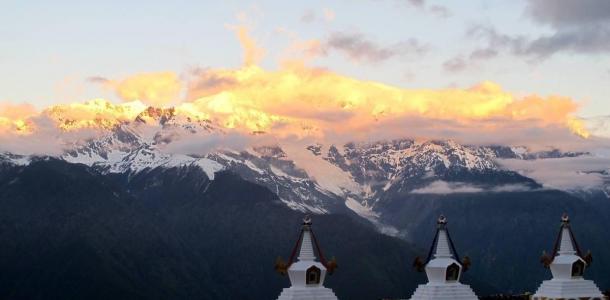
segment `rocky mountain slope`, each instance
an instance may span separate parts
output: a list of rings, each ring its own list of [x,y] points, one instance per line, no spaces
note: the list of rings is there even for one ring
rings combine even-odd
[[[273,267],[276,257],[287,257],[298,235],[303,214],[288,208],[269,190],[225,171],[216,173],[213,181],[197,167],[161,168],[136,174],[128,180],[126,175],[105,175],[89,167],[52,159],[33,161],[26,166],[5,167],[0,172],[0,275],[0,299],[273,299],[288,283],[288,279],[275,273]],[[374,299],[384,297],[406,297],[423,278],[411,270],[410,261],[417,251],[413,246],[401,240],[380,234],[371,226],[344,214],[314,216],[314,227],[327,257],[336,256],[340,267],[327,283],[342,299]]]

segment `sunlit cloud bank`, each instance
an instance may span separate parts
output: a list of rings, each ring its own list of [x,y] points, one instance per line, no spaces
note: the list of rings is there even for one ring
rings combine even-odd
[[[290,65],[274,71],[267,71],[255,65],[247,65],[235,70],[213,69],[195,70],[184,84],[186,88],[185,96],[180,101],[175,100],[183,83],[177,82],[177,76],[140,74],[119,82],[115,86],[117,93],[130,102],[115,104],[100,99],[79,103],[56,105],[37,112],[29,105],[3,105],[0,114],[0,129],[3,136],[32,135],[48,126],[57,127],[58,134],[83,129],[109,129],[123,122],[131,121],[149,105],[160,106],[174,103],[177,113],[208,120],[221,127],[246,134],[265,134],[280,138],[292,137],[336,140],[341,141],[406,137],[451,138],[474,143],[539,143],[551,145],[568,141],[577,143],[590,135],[581,120],[574,116],[578,109],[577,103],[570,98],[559,96],[542,97],[535,95],[519,97],[504,90],[497,84],[487,81],[465,89],[406,89],[369,81],[364,81],[344,76],[327,70],[296,65]]]
[[[202,72],[189,84],[188,99],[198,110],[207,112],[228,128],[245,128],[251,131],[273,132],[278,135],[312,135],[320,137],[345,135],[358,139],[367,139],[370,132],[389,131],[386,135],[418,135],[417,130],[436,131],[460,131],[498,134],[505,128],[515,131],[559,131],[570,132],[582,137],[589,137],[580,119],[573,117],[579,107],[572,99],[560,96],[542,97],[534,95],[523,97],[518,97],[504,90],[497,84],[487,81],[466,89],[404,89],[375,82],[363,81],[347,77],[325,70],[292,65],[277,71],[267,71],[255,66],[234,70],[209,70]],[[425,132],[424,137],[433,132]]]
[[[98,76],[89,78],[89,82],[100,84],[103,88],[111,90],[115,92],[119,98],[125,101],[133,101],[138,100],[143,102],[152,106],[165,106],[170,104],[174,104],[179,100],[182,88],[182,84],[177,75],[172,72],[160,72],[156,73],[145,73],[137,74],[121,80],[113,80]]]
[[[14,134],[26,134],[30,131],[28,127],[28,119],[38,114],[36,110],[32,105],[26,103],[16,104],[6,102],[4,103],[0,103],[0,133],[12,132]]]
[[[54,150],[77,143],[75,139],[90,138],[121,124],[132,121],[149,106],[175,108],[175,113],[185,120],[209,122],[226,134],[247,136],[248,141],[259,139],[264,140],[294,139],[336,143],[399,138],[419,138],[452,139],[465,143],[478,144],[499,144],[570,147],[581,145],[590,135],[582,121],[576,117],[580,105],[572,98],[555,95],[546,97],[535,95],[519,96],[505,90],[497,83],[485,81],[467,88],[423,89],[410,89],[348,77],[326,69],[307,66],[302,60],[283,61],[277,70],[265,70],[257,65],[266,52],[249,35],[248,27],[230,25],[244,48],[244,66],[234,69],[197,68],[180,75],[172,72],[144,73],[121,79],[93,77],[88,80],[114,92],[124,103],[116,104],[101,98],[80,103],[56,105],[37,111],[29,104],[12,105],[7,103],[0,105],[0,141],[6,150],[10,144],[27,145],[32,144],[34,151],[41,138],[53,145]]]

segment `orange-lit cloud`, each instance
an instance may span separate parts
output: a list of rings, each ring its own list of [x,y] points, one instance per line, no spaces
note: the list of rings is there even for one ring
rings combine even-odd
[[[293,66],[276,71],[267,71],[255,66],[246,67],[236,70],[208,70],[203,79],[214,78],[219,82],[227,83],[220,91],[214,86],[208,89],[205,84],[193,84],[188,94],[201,96],[193,100],[193,105],[229,127],[239,127],[254,131],[277,131],[288,130],[287,134],[303,135],[297,128],[315,128],[317,133],[322,135],[326,132],[347,133],[357,129],[380,125],[386,121],[407,118],[419,118],[450,121],[467,126],[497,120],[518,122],[523,121],[533,122],[539,126],[559,126],[567,128],[582,136],[588,135],[580,122],[573,117],[579,106],[570,98],[555,96],[545,98],[537,96],[518,97],[504,90],[497,83],[485,82],[468,89],[404,89],[375,82],[362,81],[324,70]],[[496,127],[489,130],[502,130]]]
[[[33,130],[32,126],[33,126],[29,119],[37,114],[36,109],[31,105],[26,103],[14,104],[8,102],[0,103],[0,134],[6,132],[14,132],[18,134],[27,134]]]
[[[428,136],[433,139],[443,134],[464,136],[469,133],[475,136],[501,136],[510,131],[516,136],[526,131],[539,130],[565,131],[584,137],[589,135],[582,122],[574,116],[578,109],[577,103],[570,98],[558,96],[542,97],[535,95],[518,97],[504,90],[497,84],[487,81],[466,89],[453,88],[443,89],[406,89],[375,82],[358,80],[326,70],[305,67],[301,65],[288,65],[276,71],[268,71],[256,66],[247,66],[237,69],[207,69],[195,71],[188,85],[187,98],[175,106],[177,113],[200,119],[207,119],[221,127],[244,133],[262,132],[279,138],[292,137],[304,138],[311,137],[321,139],[342,136],[346,139],[369,139],[380,136],[381,131],[389,137]],[[108,129],[133,119],[148,106],[138,100],[117,105],[101,99],[80,103],[56,105],[42,111],[41,115],[53,121],[56,127],[66,132],[86,128]],[[29,105],[5,107],[0,115],[4,130],[16,130],[22,124],[29,124],[27,128],[36,128],[35,111]]]
[[[177,74],[173,72],[157,72],[155,73],[142,73],[127,77],[121,80],[111,80],[97,76],[88,78],[88,82],[96,83],[107,89],[114,91],[118,97],[125,101],[129,102],[137,100],[152,106],[162,107],[176,104],[180,97],[182,90],[182,84]]]
[[[139,100],[147,104],[155,106],[164,106],[177,100],[180,94],[182,87],[177,75],[172,72],[162,72],[158,73],[144,73],[129,77],[115,84],[116,92],[123,100],[130,101]]]
[[[243,49],[243,62],[245,66],[255,65],[259,63],[263,58],[265,54],[265,50],[261,47],[258,46],[254,39],[250,36],[248,27],[244,25],[232,26],[232,25],[227,27],[234,31]]]
[[[100,99],[79,103],[56,105],[37,112],[29,105],[0,106],[0,133],[36,137],[67,134],[80,137],[77,133],[83,130],[107,130],[125,122],[131,121],[149,106],[175,106],[175,114],[187,116],[191,120],[206,120],[228,132],[251,136],[253,132],[262,139],[312,139],[336,142],[406,137],[449,138],[476,143],[502,143],[517,144],[538,143],[555,146],[565,140],[580,141],[576,136],[589,137],[582,121],[575,117],[579,107],[576,101],[568,97],[556,96],[543,97],[538,95],[518,96],[507,91],[494,82],[484,81],[470,88],[408,89],[371,81],[359,80],[324,69],[307,67],[302,60],[285,61],[277,70],[265,70],[257,65],[265,52],[248,34],[248,27],[238,26],[233,28],[244,49],[244,65],[236,69],[198,69],[191,72],[189,80],[183,83],[175,73],[168,72],[139,74],[120,81],[107,80],[103,78],[91,79],[115,90],[126,103],[116,104]],[[301,48],[312,46],[306,42]],[[181,97],[183,85],[186,90]]]
[[[103,99],[94,99],[83,103],[59,104],[43,110],[42,115],[54,121],[57,128],[66,131],[72,131],[85,128],[94,129],[110,129],[122,122],[133,121],[137,115],[148,107],[140,101],[133,101],[120,104],[115,104]]]

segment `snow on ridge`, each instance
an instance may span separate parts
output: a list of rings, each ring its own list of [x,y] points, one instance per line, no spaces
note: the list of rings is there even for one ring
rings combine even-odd
[[[379,214],[375,212],[369,207],[364,206],[356,200],[350,197],[349,196],[346,200],[345,204],[349,209],[353,211],[360,216],[368,220],[374,224],[382,234],[393,236],[398,236],[400,232],[395,227],[382,223],[379,219]]]
[[[511,150],[516,156],[521,158],[522,157],[528,152],[528,149],[526,147],[522,146],[517,146],[519,147],[510,147]]]
[[[195,165],[199,166],[206,174],[210,180],[214,180],[215,173],[220,171],[224,169],[224,166],[223,166],[217,162],[206,158],[201,158],[201,159],[196,160]]]
[[[153,169],[159,167],[170,168],[184,166],[196,166],[202,169],[210,180],[215,179],[213,174],[225,168],[222,165],[208,158],[198,158],[180,154],[170,154],[164,153],[155,148],[148,145],[144,145],[130,151],[126,151],[118,149],[104,149],[104,158],[98,152],[92,151],[77,151],[65,154],[59,158],[68,162],[84,164],[90,166],[100,167],[110,173],[114,173],[133,172],[137,173],[147,169]]]
[[[303,145],[282,145],[282,148],[286,153],[288,160],[292,160],[298,167],[304,169],[307,174],[317,183],[322,190],[330,192],[338,196],[344,196],[347,194],[363,194],[362,188],[352,177],[349,173],[332,164],[320,157],[315,155]]]
[[[300,203],[295,201],[291,201],[281,198],[280,199],[281,201],[291,209],[305,213],[326,214],[330,213],[327,209],[317,206],[307,205],[309,204],[304,203]]]
[[[370,207],[367,207],[363,205],[359,202],[351,197],[347,197],[345,202],[346,206],[357,214],[368,219],[372,219],[375,220],[379,217],[378,213],[374,212]]]
[[[19,155],[8,153],[0,153],[0,162],[5,162],[14,165],[21,166],[25,166],[30,164],[32,159],[32,157],[27,155]]]
[[[405,139],[364,143],[350,143],[338,146],[320,144],[308,145],[297,141],[287,142],[277,145],[260,146],[238,151],[228,149],[218,150],[199,156],[194,156],[176,153],[176,144],[194,138],[203,138],[211,133],[224,133],[209,122],[185,119],[170,112],[149,109],[138,121],[125,123],[78,147],[67,151],[60,158],[68,162],[84,164],[110,173],[139,172],[156,168],[169,168],[185,166],[200,167],[212,181],[217,171],[224,170],[236,171],[247,180],[263,185],[276,192],[282,201],[292,209],[317,213],[328,213],[328,208],[337,203],[343,204],[358,214],[374,220],[369,202],[396,183],[400,183],[400,179],[426,175],[442,168],[466,168],[472,170],[486,170],[496,168],[497,153],[504,151],[519,158],[529,153],[527,149],[512,148],[499,146],[501,149],[462,145],[452,140],[440,141],[416,141]],[[0,154],[0,161],[8,161],[14,164],[29,164],[29,158],[7,159]]]

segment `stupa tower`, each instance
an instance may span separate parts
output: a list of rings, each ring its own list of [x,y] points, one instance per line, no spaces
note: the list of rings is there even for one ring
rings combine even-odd
[[[592,281],[583,279],[583,276],[586,266],[590,264],[591,258],[590,254],[583,256],[571,230],[570,221],[568,216],[564,214],[561,221],[561,227],[554,246],[551,256],[544,254],[541,260],[545,266],[550,268],[552,273],[553,278],[543,282],[533,297],[534,300],[581,299],[602,300],[603,296],[599,289]]]
[[[302,229],[296,244],[287,263],[278,258],[275,269],[284,276],[287,272],[292,286],[284,289],[277,300],[308,300],[312,299],[321,300],[338,300],[332,290],[324,287],[323,283],[327,273],[332,274],[337,265],[334,259],[330,261],[326,260],[319,246],[311,227],[312,224],[310,216],[306,216],[303,221]],[[318,263],[315,252],[321,257]],[[294,262],[297,251],[299,252],[296,263]]]
[[[461,274],[464,270],[464,266],[458,261],[458,256],[448,231],[447,226],[447,219],[442,215],[438,218],[437,225],[437,231],[425,263],[417,258],[415,266],[421,268],[425,264],[425,271],[428,279],[428,283],[423,285],[419,285],[410,300],[474,300],[478,298],[469,286],[460,283]],[[468,259],[465,259],[465,265],[468,266]]]

